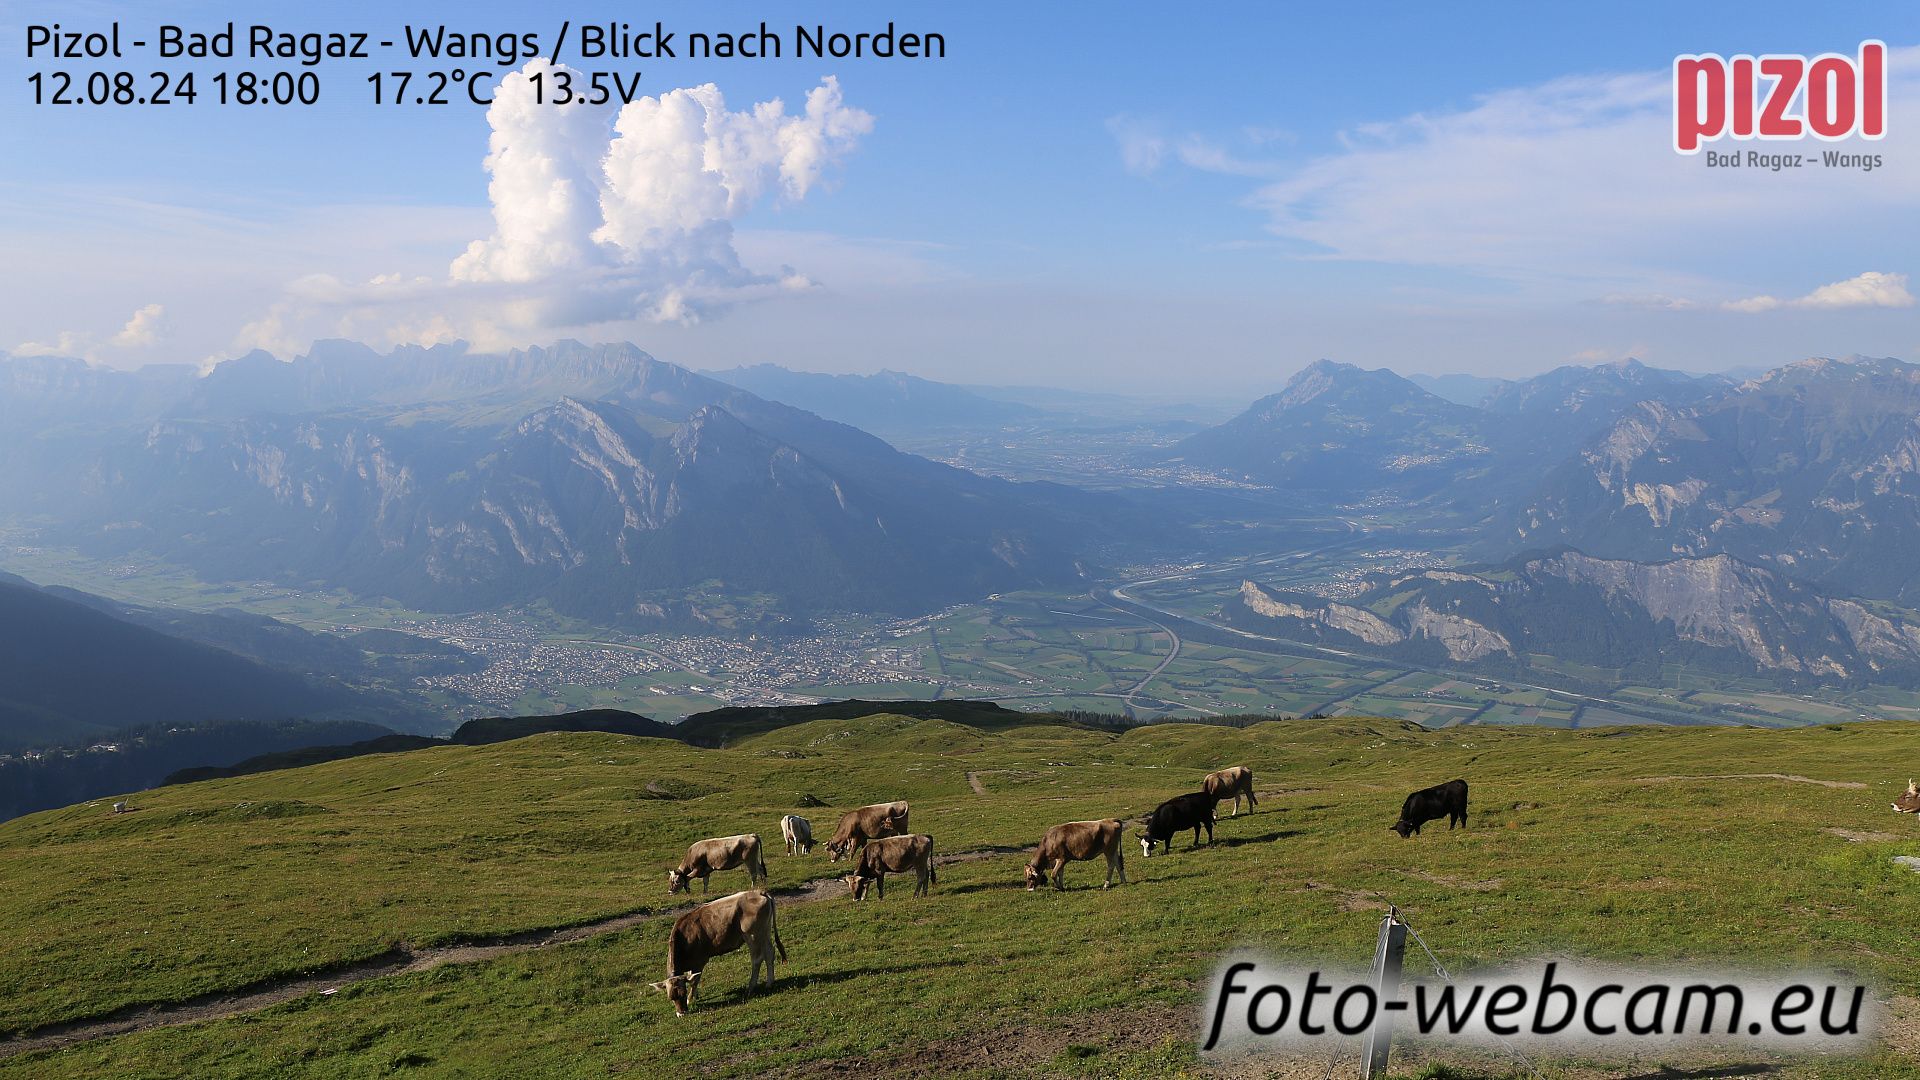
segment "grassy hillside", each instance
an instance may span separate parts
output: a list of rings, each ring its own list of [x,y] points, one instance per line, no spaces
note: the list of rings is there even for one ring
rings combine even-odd
[[[839,808],[903,796],[940,853],[981,852],[942,867],[933,897],[852,904],[839,886],[779,901],[780,931],[791,955],[775,995],[744,999],[745,954],[717,959],[702,1006],[682,1020],[645,984],[663,976],[667,920],[646,920],[584,941],[358,982],[240,1017],[144,1031],[0,1059],[0,1078],[61,1076],[428,1075],[809,1075],[833,1060],[881,1071],[915,1060],[934,1075],[978,1069],[1144,1076],[1194,1068],[1192,1009],[1216,957],[1235,944],[1327,964],[1364,964],[1384,904],[1398,903],[1452,970],[1552,953],[1608,959],[1854,968],[1877,978],[1894,1000],[1895,1027],[1879,1057],[1793,1063],[1792,1072],[1820,1076],[1919,1076],[1920,881],[1889,856],[1920,850],[1914,823],[1887,810],[1920,727],[1887,723],[1801,730],[1425,730],[1392,722],[1283,722],[1236,730],[1171,724],[1115,734],[1045,725],[982,731],[936,719],[823,719],[754,736],[723,750],[607,734],[551,734],[485,747],[452,746],[164,789],[134,798],[135,814],[82,805],[0,824],[0,1031],[8,1034],[391,954],[671,907],[663,873],[693,839],[752,829],[766,840],[776,890],[828,875],[825,856],[789,857],[779,850],[778,816],[797,810],[827,830]],[[1251,764],[1264,794],[1259,812],[1223,822],[1217,847],[1143,861],[1129,836],[1129,887],[1102,894],[1092,863],[1069,867],[1067,895],[1021,892],[1022,853],[1051,822],[1141,813],[1221,764]],[[1402,841],[1387,829],[1406,790],[1456,775],[1473,784],[1474,828]],[[745,885],[737,871],[715,879],[716,895]]]

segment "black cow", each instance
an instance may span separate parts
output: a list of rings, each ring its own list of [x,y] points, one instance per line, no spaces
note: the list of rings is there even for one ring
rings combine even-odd
[[[1406,839],[1419,832],[1423,823],[1443,817],[1448,819],[1450,832],[1456,824],[1466,828],[1467,814],[1468,786],[1464,780],[1456,779],[1451,781],[1412,793],[1405,799],[1399,820],[1389,827]]]
[[[1151,857],[1155,842],[1165,844],[1169,853],[1172,849],[1172,839],[1179,832],[1191,827],[1194,832],[1194,848],[1198,847],[1201,827],[1205,827],[1210,845],[1213,841],[1215,798],[1206,792],[1194,792],[1166,800],[1152,812],[1140,837],[1144,857]]]

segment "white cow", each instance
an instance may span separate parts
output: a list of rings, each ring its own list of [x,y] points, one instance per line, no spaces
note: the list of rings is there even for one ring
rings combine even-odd
[[[788,854],[809,854],[815,842],[812,835],[810,822],[806,818],[790,814],[782,817],[780,825]]]

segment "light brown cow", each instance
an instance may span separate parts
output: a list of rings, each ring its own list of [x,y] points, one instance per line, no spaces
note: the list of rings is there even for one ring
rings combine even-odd
[[[904,801],[868,805],[848,812],[841,817],[832,839],[826,843],[832,861],[837,861],[863,847],[869,840],[881,837],[907,834],[910,806]]]
[[[747,989],[750,994],[754,990],[763,961],[766,969],[765,986],[774,986],[774,952],[783,962],[788,958],[778,934],[774,901],[765,891],[743,891],[702,904],[676,918],[668,944],[668,979],[650,984],[650,988],[666,993],[679,1016],[688,1013],[706,965],[714,957],[748,945],[752,964]]]
[[[1915,781],[1910,778],[1906,791],[1891,804],[1894,811],[1900,813],[1913,813],[1920,812],[1920,785],[1916,785]]]
[[[917,875],[914,896],[926,895],[938,876],[933,866],[933,839],[926,835],[906,835],[873,839],[861,849],[854,872],[844,877],[855,902],[863,899],[869,885],[876,885],[878,898],[884,899],[885,874],[913,872]]]
[[[1117,871],[1121,885],[1126,883],[1122,845],[1124,826],[1119,820],[1107,819],[1060,824],[1049,828],[1026,869],[1026,888],[1031,892],[1050,878],[1056,890],[1064,890],[1064,866],[1069,861],[1085,861],[1104,855],[1107,863],[1107,877],[1103,889],[1111,886]]]
[[[698,841],[690,846],[680,865],[668,871],[670,895],[690,889],[691,880],[697,878],[701,881],[703,894],[708,891],[710,873],[746,866],[753,884],[762,885],[767,881],[767,871],[763,858],[760,837],[756,834],[742,834]]]
[[[1250,813],[1257,803],[1254,793],[1254,777],[1252,771],[1244,766],[1234,766],[1208,774],[1203,780],[1203,790],[1218,802],[1232,796],[1234,803],[1230,816],[1236,816],[1242,795],[1246,798]]]

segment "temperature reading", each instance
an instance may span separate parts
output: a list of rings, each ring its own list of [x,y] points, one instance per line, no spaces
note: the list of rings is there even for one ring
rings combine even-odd
[[[367,77],[367,82],[373,87],[374,104],[417,105],[446,105],[462,99],[476,105],[489,105],[492,100],[491,85],[494,74],[483,70],[470,73],[459,67],[448,71],[430,71],[418,74],[408,71],[377,72]]]

